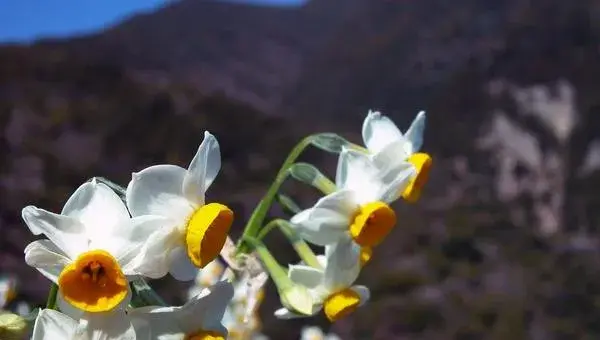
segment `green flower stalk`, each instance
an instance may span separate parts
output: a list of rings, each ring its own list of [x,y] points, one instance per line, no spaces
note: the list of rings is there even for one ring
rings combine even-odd
[[[282,305],[289,309],[304,315],[311,315],[312,312],[313,300],[307,288],[301,285],[296,284],[290,280],[286,272],[277,261],[262,242],[256,239],[247,236],[243,241],[250,243],[258,255],[264,267],[275,284],[279,294]]]

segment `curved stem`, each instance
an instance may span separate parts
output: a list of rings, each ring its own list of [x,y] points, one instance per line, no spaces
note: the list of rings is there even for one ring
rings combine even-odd
[[[291,287],[292,284],[287,276],[286,270],[282,267],[268,250],[262,241],[252,237],[248,236],[244,236],[242,241],[250,243],[259,257],[265,268],[269,273],[269,275],[279,290]]]
[[[241,253],[248,253],[252,249],[249,249],[248,244],[244,241],[245,237],[253,237],[257,235],[258,230],[263,223],[266,216],[281,186],[287,177],[288,173],[287,169],[291,166],[304,150],[311,144],[314,137],[311,135],[301,140],[292,150],[282,165],[274,181],[253,212],[248,221],[238,244],[238,251]]]
[[[302,238],[298,236],[296,232],[288,221],[281,219],[276,219],[271,221],[262,229],[260,231],[257,237],[261,241],[269,232],[275,228],[278,228],[285,236],[292,245],[296,252],[304,263],[312,267],[322,269],[322,267],[314,253],[310,247]]]
[[[46,307],[48,309],[56,309],[56,303],[58,291],[58,285],[54,283],[52,283],[47,300]]]

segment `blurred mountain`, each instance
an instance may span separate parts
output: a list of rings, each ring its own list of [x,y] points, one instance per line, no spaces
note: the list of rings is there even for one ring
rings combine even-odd
[[[45,40],[30,46],[0,47],[0,226],[2,233],[0,271],[18,272],[24,281],[38,283],[40,276],[22,264],[22,247],[32,239],[20,221],[19,210],[28,203],[57,211],[74,188],[91,175],[104,176],[125,184],[130,173],[153,163],[172,163],[186,166],[207,128],[220,139],[223,157],[223,169],[211,192],[212,198],[231,204],[243,220],[291,147],[301,137],[314,131],[333,130],[359,142],[359,127],[368,109],[380,109],[405,128],[420,108],[429,111],[425,149],[433,154],[435,166],[421,204],[409,207],[398,204],[402,223],[378,250],[360,279],[373,289],[372,303],[331,327],[345,339],[594,339],[600,336],[599,216],[600,154],[600,25],[600,6],[592,0],[417,1],[313,0],[298,8],[275,8],[199,0],[182,0],[157,11],[133,17],[101,33],[67,40]],[[289,330],[302,323],[274,321],[270,311],[278,302],[268,295],[264,325],[272,339],[294,339]],[[24,291],[26,301],[41,301],[47,286],[31,284]],[[330,170],[336,157],[311,158]],[[309,205],[315,199],[293,187],[301,202]],[[278,255],[292,259],[280,248],[281,238],[270,241]],[[174,302],[179,292],[170,286],[164,290]]]

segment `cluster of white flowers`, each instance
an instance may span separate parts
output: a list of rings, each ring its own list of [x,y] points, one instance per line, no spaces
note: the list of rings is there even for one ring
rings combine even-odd
[[[421,112],[404,135],[386,116],[370,111],[363,126],[364,147],[347,142],[337,135],[339,159],[334,189],[328,191],[314,206],[278,223],[292,242],[303,262],[285,268],[276,262],[261,240],[270,229],[264,223],[267,210],[273,203],[284,176],[307,143],[293,150],[277,178],[248,221],[242,237],[236,245],[228,236],[234,217],[233,211],[224,204],[206,201],[205,193],[216,178],[221,166],[220,148],[216,138],[208,132],[187,169],[174,165],[155,165],[134,174],[126,189],[102,178],[94,178],[80,186],[65,203],[59,214],[33,206],[24,207],[22,218],[33,234],[46,236],[28,245],[25,250],[25,261],[53,282],[47,306],[38,313],[34,323],[32,339],[195,339],[262,339],[257,311],[264,294],[263,286],[269,276],[276,285],[284,307],[274,312],[279,318],[307,317],[322,311],[333,322],[349,314],[368,300],[370,293],[367,287],[354,284],[362,268],[371,257],[373,247],[381,243],[396,224],[396,214],[389,205],[400,197],[410,202],[417,201],[428,174],[432,159],[426,154],[417,152],[422,143],[425,115]],[[196,281],[184,306],[167,306],[145,281],[168,275],[179,281]],[[316,147],[334,134],[320,134],[311,141]],[[324,255],[315,255],[305,242],[324,247]],[[303,339],[317,339],[315,328],[303,330]],[[219,254],[227,265],[219,261]]]

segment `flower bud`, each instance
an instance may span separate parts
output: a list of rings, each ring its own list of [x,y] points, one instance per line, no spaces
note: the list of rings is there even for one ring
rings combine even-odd
[[[313,300],[307,288],[301,285],[294,284],[279,291],[280,299],[283,306],[289,310],[305,315],[312,315],[313,307]]]
[[[0,312],[0,339],[7,340],[20,340],[24,338],[27,331],[28,325],[26,320],[22,317],[18,315],[6,312]]]

